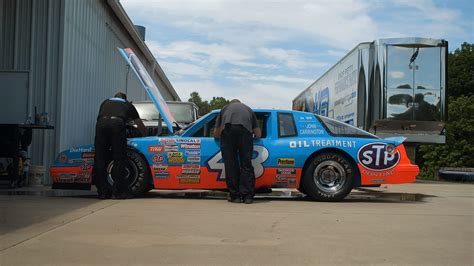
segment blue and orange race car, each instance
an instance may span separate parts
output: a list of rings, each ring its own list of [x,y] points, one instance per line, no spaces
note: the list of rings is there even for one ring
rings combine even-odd
[[[396,184],[414,182],[419,171],[418,167],[410,163],[403,144],[404,138],[395,138],[381,139],[367,132],[347,124],[325,117],[304,112],[267,109],[256,109],[255,112],[262,131],[262,137],[254,140],[254,149],[252,162],[255,173],[257,190],[269,188],[295,188],[316,200],[325,201],[338,201],[344,199],[354,187],[384,184]],[[127,181],[134,195],[140,195],[152,189],[193,189],[226,190],[226,175],[218,140],[213,137],[213,130],[218,111],[214,110],[172,136],[135,138],[128,139]],[[91,188],[94,152],[93,144],[69,149],[60,153],[50,169],[53,180],[53,188]],[[174,119],[155,85],[137,58],[130,49],[119,49],[122,54],[139,78],[148,94],[159,110],[170,131],[173,132]],[[114,166],[112,159],[107,167],[109,185],[114,185],[111,170]]]

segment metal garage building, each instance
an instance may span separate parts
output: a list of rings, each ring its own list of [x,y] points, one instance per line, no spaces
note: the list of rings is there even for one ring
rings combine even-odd
[[[146,67],[166,100],[181,100],[129,18],[118,0],[0,0],[0,123],[23,123],[29,115],[33,115],[35,108],[40,112],[49,112],[50,124],[54,126],[55,130],[36,130],[33,134],[33,141],[30,147],[30,156],[34,165],[49,165],[59,151],[72,146],[93,142],[95,121],[100,103],[118,90],[126,91],[130,100],[144,100],[147,96],[132,73],[128,74],[128,68],[115,47],[131,47]],[[49,183],[49,178],[45,177],[45,183]]]

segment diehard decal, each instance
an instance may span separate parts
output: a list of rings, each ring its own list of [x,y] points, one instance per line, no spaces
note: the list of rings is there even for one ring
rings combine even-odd
[[[383,171],[388,170],[396,166],[400,159],[400,155],[398,150],[393,154],[386,151],[386,145],[388,144],[382,143],[370,143],[365,145],[359,150],[358,155],[358,159],[362,166],[367,169],[374,171]]]
[[[295,164],[295,159],[293,158],[278,158],[277,163],[280,166],[294,166]]]
[[[72,148],[68,151],[72,153],[77,153],[92,152],[94,151],[94,147],[90,147],[88,148]]]

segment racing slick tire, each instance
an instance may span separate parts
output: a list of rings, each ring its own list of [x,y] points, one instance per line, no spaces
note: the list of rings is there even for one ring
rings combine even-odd
[[[149,180],[151,175],[146,160],[139,154],[131,149],[127,149],[127,161],[125,167],[126,175],[126,179],[128,184],[129,190],[134,197],[141,196],[145,193],[150,190],[150,184]],[[113,161],[110,161],[107,165],[107,184],[111,190],[112,189],[114,182],[112,175]]]
[[[304,172],[302,187],[306,194],[315,200],[322,201],[339,201],[345,198],[350,192],[352,190],[354,177],[355,173],[352,165],[347,158],[337,153],[331,152],[325,152],[314,157]]]

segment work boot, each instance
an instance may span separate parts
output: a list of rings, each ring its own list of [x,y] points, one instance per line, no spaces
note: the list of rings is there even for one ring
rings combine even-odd
[[[228,202],[235,203],[241,203],[242,201],[241,197],[239,195],[231,194],[230,196],[229,194],[228,200],[227,198]]]
[[[252,204],[253,202],[253,197],[251,196],[248,196],[244,197],[242,202],[246,204]]]

